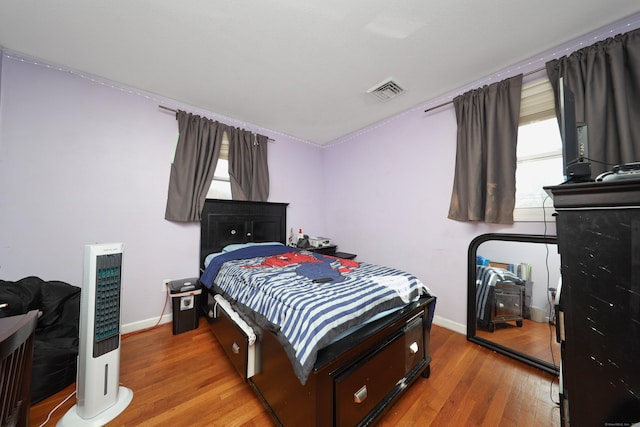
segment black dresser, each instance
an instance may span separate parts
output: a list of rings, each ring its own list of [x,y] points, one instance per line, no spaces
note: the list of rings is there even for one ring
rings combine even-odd
[[[568,184],[546,188],[552,193],[556,212],[558,248],[561,258],[562,283],[558,305],[558,334],[561,339],[562,358],[561,375],[561,418],[563,426],[585,427],[594,426],[628,426],[640,421],[640,180]]]

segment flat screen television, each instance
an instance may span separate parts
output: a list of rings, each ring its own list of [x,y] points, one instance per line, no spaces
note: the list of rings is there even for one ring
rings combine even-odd
[[[560,128],[562,143],[563,170],[566,182],[583,182],[591,180],[591,165],[588,160],[588,136],[586,123],[577,123],[576,119],[575,104],[575,95],[565,84],[562,77],[559,84],[560,116]]]

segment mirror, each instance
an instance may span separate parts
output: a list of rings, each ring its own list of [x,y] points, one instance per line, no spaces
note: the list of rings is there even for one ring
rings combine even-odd
[[[470,243],[468,255],[468,302],[467,339],[471,341],[556,375],[559,373],[560,357],[560,344],[556,341],[555,308],[556,291],[560,277],[560,257],[558,253],[556,236],[513,234],[494,234],[480,235]]]

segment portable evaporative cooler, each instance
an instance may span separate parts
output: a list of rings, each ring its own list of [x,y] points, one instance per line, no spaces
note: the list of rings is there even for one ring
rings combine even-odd
[[[81,294],[79,349],[76,389],[77,404],[72,407],[59,422],[57,426],[102,426],[120,414],[131,402],[134,393],[129,389],[119,385],[120,351],[120,304],[123,243],[85,245],[83,283]]]

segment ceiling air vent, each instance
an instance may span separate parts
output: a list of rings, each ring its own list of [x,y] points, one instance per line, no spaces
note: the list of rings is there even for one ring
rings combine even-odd
[[[381,101],[385,101],[395,97],[405,91],[398,83],[392,80],[392,78],[389,78],[384,81],[373,87],[366,92]]]

